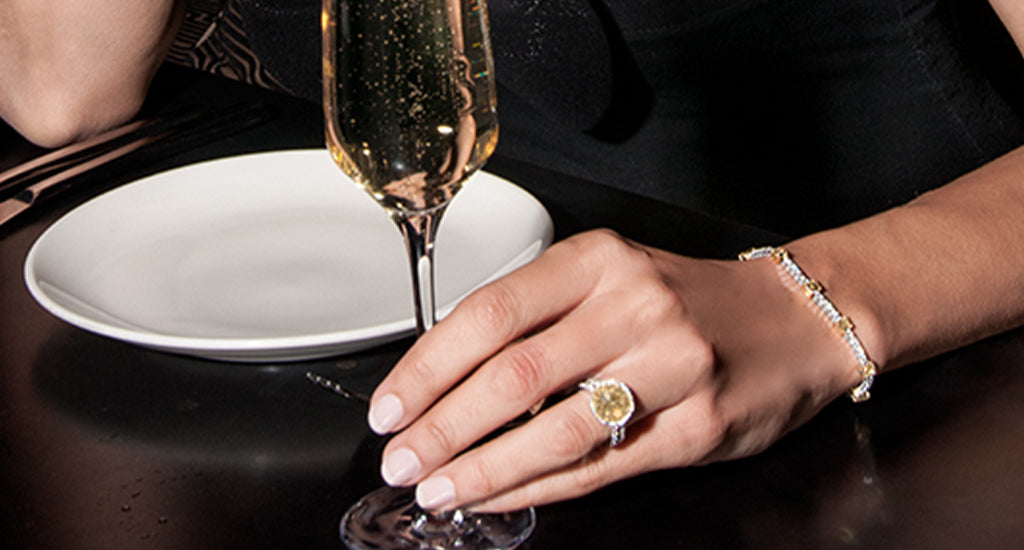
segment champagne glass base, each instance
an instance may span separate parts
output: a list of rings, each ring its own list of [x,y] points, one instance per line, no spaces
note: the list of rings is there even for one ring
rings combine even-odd
[[[411,488],[384,487],[367,495],[349,509],[342,519],[339,527],[342,540],[350,550],[392,549],[397,550],[440,550],[449,549],[472,550],[511,550],[517,547],[531,535],[536,524],[534,508],[499,514],[477,514],[459,511],[439,513],[426,512],[416,504],[414,492]]]

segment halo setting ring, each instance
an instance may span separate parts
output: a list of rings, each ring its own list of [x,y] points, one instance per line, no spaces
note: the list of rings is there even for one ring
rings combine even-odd
[[[614,447],[625,441],[625,426],[632,416],[636,409],[635,400],[629,387],[624,383],[614,379],[600,380],[591,378],[579,384],[580,389],[590,393],[590,408],[594,415],[600,423],[611,428],[610,446]]]

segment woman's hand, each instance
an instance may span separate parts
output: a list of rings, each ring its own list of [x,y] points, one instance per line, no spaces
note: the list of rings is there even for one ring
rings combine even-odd
[[[484,511],[508,510],[579,496],[620,479],[646,472],[743,456],[762,450],[859,380],[854,357],[799,291],[789,287],[770,260],[746,263],[690,259],[639,245],[608,231],[594,231],[561,241],[532,263],[471,295],[413,346],[374,393],[368,420],[377,433],[397,432],[385,450],[381,475],[391,485],[418,484],[417,498],[424,507],[445,509],[469,505]],[[590,410],[588,393],[580,391],[549,407],[528,422],[466,452],[471,445],[529,409],[536,402],[590,378],[621,380],[631,387],[638,406],[621,445],[609,449],[610,428],[599,423]]]

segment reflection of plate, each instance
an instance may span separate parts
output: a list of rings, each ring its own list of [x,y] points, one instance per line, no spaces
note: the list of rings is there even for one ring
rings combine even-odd
[[[246,155],[193,165],[148,177],[95,198],[66,215],[47,230],[29,251],[24,274],[31,293],[43,307],[67,322],[96,333],[153,348],[217,359],[255,362],[305,359],[355,351],[402,337],[413,330],[411,287],[406,257],[398,231],[379,206],[338,170],[324,150],[307,150]],[[448,208],[437,241],[437,300],[443,314],[475,287],[533,259],[551,242],[553,226],[544,208],[527,192],[489,173],[476,174]]]

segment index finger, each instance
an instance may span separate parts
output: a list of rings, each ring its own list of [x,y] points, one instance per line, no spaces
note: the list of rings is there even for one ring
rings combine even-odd
[[[584,300],[596,284],[600,270],[588,268],[587,262],[580,259],[578,238],[571,238],[554,245],[537,259],[503,278],[486,285],[466,298],[448,316],[419,338],[374,392],[368,416],[370,427],[379,434],[393,432],[406,426],[479,365],[510,343],[563,315]]]

